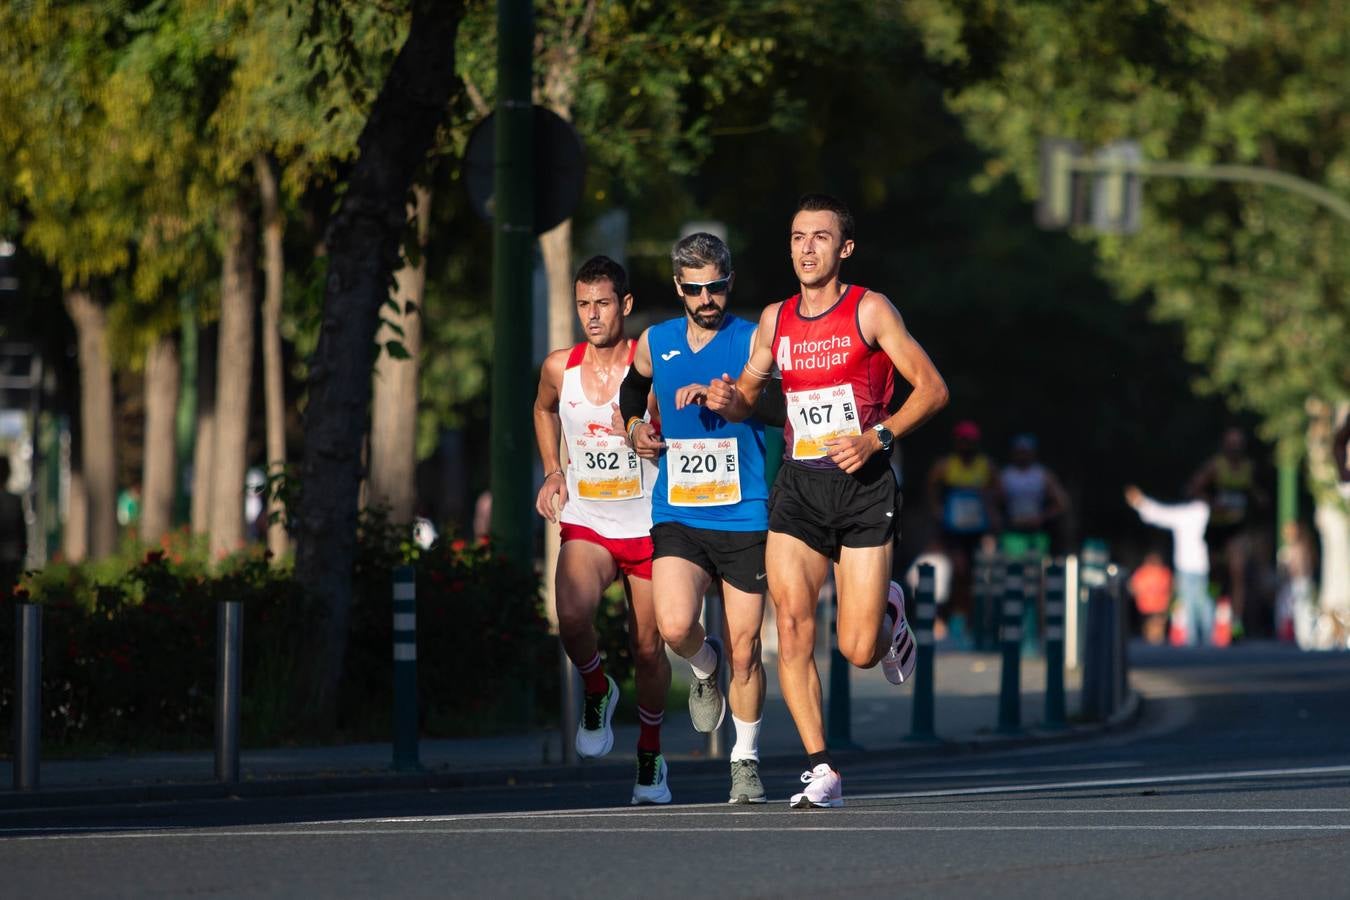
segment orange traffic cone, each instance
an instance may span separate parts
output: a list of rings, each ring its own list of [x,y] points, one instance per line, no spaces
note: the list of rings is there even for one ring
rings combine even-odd
[[[1188,642],[1188,632],[1184,608],[1179,604],[1173,608],[1171,614],[1168,640],[1170,644],[1177,647],[1186,646]]]
[[[1215,618],[1212,639],[1213,646],[1226,647],[1230,645],[1232,636],[1232,606],[1228,597],[1220,597],[1216,603]]]

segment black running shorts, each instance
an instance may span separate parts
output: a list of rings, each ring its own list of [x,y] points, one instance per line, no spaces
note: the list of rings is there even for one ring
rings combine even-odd
[[[889,464],[871,464],[856,473],[848,474],[836,468],[816,469],[785,462],[778,474],[769,498],[769,530],[797,538],[830,559],[838,560],[840,547],[862,548],[887,545],[898,536],[901,494]]]
[[[672,522],[663,522],[654,525],[651,532],[653,543],[653,559],[675,557],[694,563],[715,579],[721,579],[737,589],[749,593],[763,593],[766,589],[765,549],[766,531],[749,531],[745,532],[703,529]]]

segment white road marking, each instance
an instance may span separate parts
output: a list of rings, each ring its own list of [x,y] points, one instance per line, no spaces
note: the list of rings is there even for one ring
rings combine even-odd
[[[654,826],[643,827],[583,826],[435,828],[393,829],[370,828],[265,830],[138,831],[114,833],[49,834],[17,836],[9,840],[27,842],[75,841],[122,841],[180,839],[348,837],[389,837],[402,839],[410,835],[422,835],[448,837],[465,835],[646,834],[662,835],[676,833],[712,834],[735,833],[765,834],[802,833],[840,833],[1051,832],[1188,831],[1239,832],[1350,832],[1350,823],[1330,824],[1290,823],[1286,824],[1165,824],[971,825],[921,825],[869,826],[849,825],[793,826],[766,824],[753,826]]]
[[[998,785],[940,790],[856,795],[852,799],[916,799],[920,798],[1039,792],[1089,788],[1101,788],[1211,782],[1229,780],[1248,780],[1266,778],[1285,778],[1335,774],[1350,774],[1350,765],[1258,770],[1242,770],[1230,772],[1212,772],[1165,776],[1144,776],[1128,778]]]

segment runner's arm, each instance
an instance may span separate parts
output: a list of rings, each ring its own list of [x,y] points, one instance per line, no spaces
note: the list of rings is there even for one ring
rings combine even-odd
[[[947,385],[926,352],[908,331],[898,310],[884,295],[869,291],[860,303],[859,317],[863,339],[880,347],[887,355],[898,372],[913,388],[910,395],[896,412],[881,423],[898,439],[911,432],[947,405],[949,398]],[[879,440],[872,431],[872,437],[879,449]]]
[[[648,333],[645,329],[638,341],[637,351],[620,388],[620,414],[624,423],[624,431],[629,443],[642,458],[655,459],[664,445],[651,422],[643,420],[643,415],[657,406],[652,395],[653,366],[648,338]]]
[[[763,310],[758,327],[751,344],[750,356],[730,391],[718,401],[720,408],[708,405],[730,422],[739,422],[753,415],[763,389],[770,376],[773,364],[773,356],[771,344],[776,325],[780,303],[773,303]]]
[[[557,509],[561,509],[567,502],[566,478],[561,465],[560,445],[562,433],[560,416],[558,412],[561,386],[568,350],[558,350],[549,354],[541,368],[540,381],[533,411],[536,439],[544,476],[536,501],[536,511],[551,522],[556,520]],[[555,495],[559,500],[556,510],[553,503]]]

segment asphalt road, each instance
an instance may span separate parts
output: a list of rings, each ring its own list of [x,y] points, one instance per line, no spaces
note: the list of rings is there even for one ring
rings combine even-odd
[[[1350,882],[1350,654],[1302,655],[1279,648],[1247,645],[1228,651],[1137,651],[1135,680],[1148,697],[1143,717],[1133,730],[1084,742],[912,761],[873,759],[843,767],[846,807],[802,812],[786,806],[798,769],[765,772],[772,802],[761,808],[728,807],[723,774],[671,773],[678,806],[629,809],[624,781],[508,786],[453,791],[219,801],[0,813],[0,880],[3,896],[364,896],[761,897],[876,894],[899,897],[1020,897],[1261,896],[1346,897]]]

